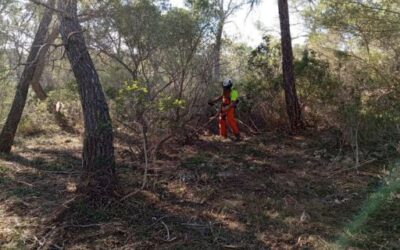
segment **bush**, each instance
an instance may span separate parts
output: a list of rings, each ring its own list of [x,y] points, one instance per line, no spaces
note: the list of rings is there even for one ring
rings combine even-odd
[[[35,136],[41,134],[45,132],[45,130],[42,125],[42,124],[37,121],[34,117],[30,116],[24,116],[21,120],[19,124],[17,133],[23,136],[29,137],[30,136]]]

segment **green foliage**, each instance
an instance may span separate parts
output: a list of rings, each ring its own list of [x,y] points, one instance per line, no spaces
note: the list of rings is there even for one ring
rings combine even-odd
[[[140,121],[145,116],[147,117],[151,116],[154,124],[160,124],[161,121],[171,120],[170,113],[178,109],[183,109],[186,103],[185,100],[179,99],[166,94],[162,94],[155,100],[151,100],[151,94],[148,87],[143,82],[135,81],[125,81],[122,87],[117,92],[116,99],[116,108],[118,113],[124,114],[125,118]]]
[[[399,203],[394,196],[400,191],[400,184],[399,180],[400,176],[400,166],[398,162],[393,164],[394,165],[380,188],[371,194],[364,203],[359,213],[346,227],[343,233],[336,243],[338,245],[342,248],[347,248],[350,246],[359,246],[364,248],[371,242],[380,242],[385,245],[387,242],[385,238],[391,239],[393,243],[396,241],[395,235],[393,240],[391,235],[388,231],[393,233],[398,236],[398,227],[386,228],[390,225],[399,225],[399,218],[396,213],[399,207]],[[386,237],[381,237],[383,232]]]
[[[301,60],[295,60],[295,72],[296,78],[298,85],[298,89],[302,102],[306,103],[313,102],[319,104],[329,101],[332,102],[336,95],[340,86],[340,84],[338,80],[334,78],[330,71],[330,67],[328,62],[320,59],[315,51],[304,49]]]
[[[159,35],[162,31],[160,26],[161,12],[152,1],[144,0],[138,1],[130,1],[126,2],[116,1],[112,3],[114,10],[112,16],[114,22],[114,27],[124,36],[129,47],[136,48],[138,51],[138,56],[149,48],[156,48],[161,41]]]
[[[400,10],[400,6],[397,1],[385,0],[377,2],[365,1],[321,0],[305,8],[303,15],[312,30],[308,46],[318,54],[324,56],[324,61],[329,63],[329,67],[321,66],[327,70],[330,76],[336,83],[329,88],[325,87],[326,93],[312,91],[311,95],[317,95],[326,106],[330,106],[329,113],[335,115],[334,124],[340,127],[343,132],[345,140],[352,145],[357,139],[361,147],[368,147],[375,150],[383,150],[388,153],[394,151],[394,145],[400,138],[397,126],[399,119],[398,105],[398,91],[387,91],[391,89],[396,89],[399,83],[398,70],[398,62],[400,34],[399,25],[397,21]],[[320,68],[313,67],[306,79],[320,78]],[[354,136],[357,130],[358,138]]]
[[[284,123],[286,116],[285,103],[282,95],[283,91],[282,85],[283,81],[281,70],[281,49],[279,41],[270,36],[264,36],[264,42],[248,54],[248,66],[241,82],[241,87],[244,97],[244,101],[241,105],[240,109],[246,113],[254,113],[257,115],[256,111],[263,110],[264,123],[270,123],[274,121],[280,124]],[[295,73],[298,92],[302,105],[317,110],[322,108],[329,101],[332,105],[339,90],[340,83],[331,72],[330,66],[328,62],[320,58],[315,51],[302,48],[298,48],[301,52],[301,58],[295,58]]]
[[[21,120],[19,125],[17,133],[23,136],[33,136],[41,134],[45,131],[41,123],[36,119],[30,116],[24,116]]]
[[[162,98],[159,101],[158,106],[158,110],[162,112],[165,111],[178,108],[184,108],[186,103],[184,100],[176,99],[173,98],[169,96]]]
[[[281,82],[280,64],[281,56],[279,43],[270,36],[264,36],[264,42],[251,52],[248,58],[248,69],[244,83],[242,87],[247,96],[248,99],[254,102],[260,102],[264,98],[269,98],[280,90]]]
[[[148,102],[149,98],[149,93],[147,87],[137,81],[125,81],[123,86],[119,90],[116,98],[117,110],[123,114],[132,114],[137,116],[143,114],[146,110],[151,109],[152,102]]]
[[[255,49],[251,52],[248,61],[249,70],[251,70],[252,74],[256,74],[261,78],[265,78],[269,80],[273,80],[275,78],[279,77],[280,73],[281,63],[281,50],[280,43],[271,36],[265,36],[263,42]]]
[[[4,83],[0,85],[2,91],[0,91],[0,129],[2,126],[5,121],[5,120],[11,106],[12,101],[12,97],[13,89],[10,85]]]

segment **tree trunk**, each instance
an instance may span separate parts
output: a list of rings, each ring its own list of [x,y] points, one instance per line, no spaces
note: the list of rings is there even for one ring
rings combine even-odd
[[[282,61],[283,74],[286,106],[290,124],[290,129],[293,131],[304,128],[304,123],[302,119],[301,110],[298,99],[296,90],[294,73],[293,58],[293,54],[291,37],[290,28],[289,15],[288,0],[278,0],[279,13],[281,32]]]
[[[111,120],[108,107],[102,87],[96,70],[89,54],[77,15],[77,0],[65,0],[60,2],[61,8],[67,14],[61,14],[61,22],[60,31],[67,55],[77,82],[83,111],[85,129],[82,155],[84,172],[82,176],[81,191],[87,194],[96,201],[103,201],[108,195],[112,195],[115,183],[115,162],[113,142],[113,133]]]
[[[220,59],[221,57],[222,37],[224,24],[224,20],[222,18],[219,22],[217,31],[216,36],[216,41],[214,49],[214,64],[213,81],[216,82],[221,80],[220,70],[221,66],[221,65]]]
[[[49,34],[47,39],[46,40],[46,44],[49,44],[43,48],[41,53],[38,58],[37,67],[32,80],[31,83],[32,88],[39,99],[44,100],[48,97],[46,93],[43,89],[40,83],[40,80],[43,74],[46,64],[46,55],[47,55],[50,48],[50,44],[54,42],[57,37],[59,33],[59,29],[58,27],[54,27],[52,31]]]
[[[29,88],[29,86],[33,79],[38,65],[38,59],[43,55],[45,48],[46,37],[53,14],[53,10],[49,9],[46,9],[40,23],[29,53],[26,64],[17,87],[13,102],[5,124],[0,135],[0,152],[10,153],[15,136],[25,105]],[[54,1],[50,1],[50,5],[54,5]]]

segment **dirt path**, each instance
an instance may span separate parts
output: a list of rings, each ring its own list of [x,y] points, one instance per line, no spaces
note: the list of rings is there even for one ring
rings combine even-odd
[[[250,138],[238,143],[221,141],[214,137],[203,137],[192,145],[166,150],[164,159],[151,164],[149,182],[146,190],[139,190],[143,170],[140,164],[121,159],[118,170],[122,196],[106,207],[94,209],[79,203],[72,205],[68,215],[62,222],[48,223],[61,205],[75,196],[75,188],[80,172],[80,144],[78,139],[61,133],[61,135],[27,139],[19,143],[14,154],[0,157],[0,249],[42,248],[91,249],[97,247],[102,249],[330,249],[351,246],[363,249],[400,249],[400,196],[397,187],[385,189],[382,171],[377,165],[364,165],[358,175],[347,158],[338,160],[333,141],[323,136],[289,137],[266,134],[258,138]]]

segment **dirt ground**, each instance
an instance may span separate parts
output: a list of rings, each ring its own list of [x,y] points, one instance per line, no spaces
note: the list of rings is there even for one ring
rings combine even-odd
[[[307,135],[293,137],[268,133],[245,139],[241,142],[223,141],[213,136],[204,136],[190,145],[166,148],[160,161],[150,163],[149,180],[145,189],[141,189],[143,164],[130,160],[125,156],[126,148],[122,145],[117,146],[118,164],[118,174],[121,196],[105,206],[94,209],[83,202],[74,202],[80,171],[80,139],[65,133],[18,139],[15,149],[11,155],[0,155],[0,249],[400,249],[400,196],[399,171],[395,162],[365,159],[357,172],[350,156],[341,154],[333,137],[323,133],[311,132]],[[68,207],[68,214],[61,220],[52,220]]]

